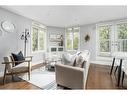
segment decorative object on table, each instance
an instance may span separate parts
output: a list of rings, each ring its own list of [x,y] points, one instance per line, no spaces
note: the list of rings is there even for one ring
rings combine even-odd
[[[60,35],[59,40],[60,38],[60,41],[59,46],[63,46],[63,35]]]
[[[90,36],[87,34],[84,38],[86,43],[87,42],[90,40]]]
[[[25,29],[25,33],[24,31],[23,34],[21,36],[21,40],[24,40],[24,56],[26,56],[26,44],[28,41],[29,36],[30,38],[30,34],[28,29]]]
[[[15,26],[12,22],[8,21],[3,21],[1,24],[2,29],[6,32],[14,32],[15,28]]]

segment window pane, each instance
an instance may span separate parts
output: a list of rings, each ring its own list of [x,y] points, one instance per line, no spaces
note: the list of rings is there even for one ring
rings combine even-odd
[[[67,28],[66,35],[66,39],[67,37],[66,42],[66,49],[69,50],[77,50],[79,45],[79,27],[70,27],[72,28]]]
[[[110,52],[111,50],[110,49],[111,47],[110,42],[110,38],[111,26],[109,25],[105,26],[100,26],[99,28],[99,32],[100,46],[100,53],[103,52]]]
[[[67,48],[68,50],[72,50],[72,47],[73,35],[71,32],[67,32],[67,37],[66,35],[67,39]]]
[[[32,50],[34,51],[38,50],[38,29],[34,28],[33,27],[32,38]]]
[[[39,50],[44,50],[44,43],[45,45],[44,40],[45,39],[44,36],[45,36],[44,31],[43,29],[40,29],[39,34]]]
[[[117,29],[118,31],[117,30],[118,34],[118,38],[121,39],[127,39],[127,23],[123,23],[125,24],[121,24],[117,25]]]
[[[123,24],[118,24],[117,26],[118,40],[118,51],[122,51],[127,52],[127,23],[121,23]]]
[[[109,39],[110,38],[110,34],[111,30],[110,26],[101,26],[100,28],[99,26],[100,38],[101,39]]]
[[[110,52],[110,46],[109,45],[111,44],[109,43],[111,42],[102,40],[100,43],[100,52]]]
[[[121,39],[119,39],[118,42],[118,51],[122,51],[120,52],[124,51],[122,52],[127,52],[127,40],[123,39],[125,40]]]
[[[73,47],[74,50],[77,50],[78,48],[79,37],[79,33],[78,32],[74,32],[74,36]]]

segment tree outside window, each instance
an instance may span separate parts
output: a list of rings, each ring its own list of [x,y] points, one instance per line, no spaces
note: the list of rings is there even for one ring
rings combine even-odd
[[[37,51],[41,51],[45,49],[45,29],[44,29],[40,27],[34,27],[33,25],[32,30],[32,50],[33,52]]]
[[[111,26],[109,25],[105,25],[107,26],[100,26],[99,28],[99,32],[100,46],[100,53],[108,52],[112,51],[109,49],[111,49],[110,40]]]
[[[122,51],[127,52],[127,23],[121,23],[123,24],[118,24],[117,26],[118,40],[118,51]]]
[[[66,31],[66,49],[69,50],[78,50],[79,46],[79,27],[70,27],[72,28],[67,28]]]

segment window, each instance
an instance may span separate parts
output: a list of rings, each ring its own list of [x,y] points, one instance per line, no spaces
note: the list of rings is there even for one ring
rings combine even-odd
[[[41,51],[45,49],[45,43],[46,37],[45,39],[46,35],[46,29],[42,27],[33,25],[32,28],[32,50],[33,52],[37,51]]]
[[[118,46],[118,51],[120,51],[127,52],[127,23],[123,23],[121,24],[117,24],[117,28],[118,38],[118,44],[117,42]]]
[[[127,52],[127,22],[114,22],[110,24],[104,24],[103,22],[103,25],[101,24],[97,26],[97,35],[98,33],[97,40],[98,40],[97,43],[98,41],[97,45],[98,49],[97,47],[97,55],[100,56],[111,56],[112,52],[118,52],[116,51],[121,52]]]
[[[69,50],[78,50],[79,46],[79,37],[80,39],[79,34],[79,27],[73,27],[69,28],[66,28],[66,49]]]
[[[110,53],[111,49],[110,41],[111,27],[110,25],[106,25],[104,26],[99,26],[99,55],[108,55]]]

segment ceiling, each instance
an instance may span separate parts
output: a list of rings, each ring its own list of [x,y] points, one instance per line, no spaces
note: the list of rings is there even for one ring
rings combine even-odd
[[[65,27],[79,25],[90,24],[99,22],[109,20],[122,19],[127,18],[127,6],[78,6],[80,5],[76,6],[72,5],[74,6],[1,6],[1,7],[6,9],[15,13],[26,17],[42,23],[48,26]]]

